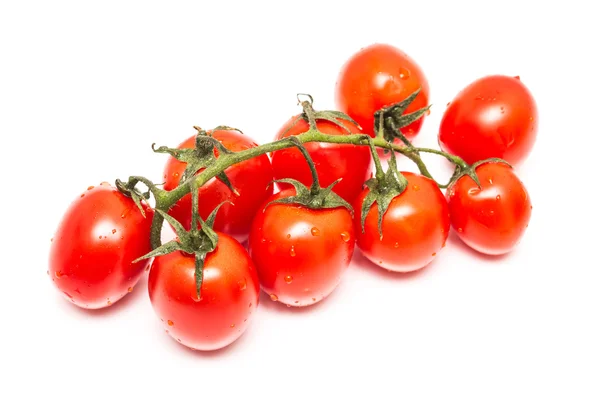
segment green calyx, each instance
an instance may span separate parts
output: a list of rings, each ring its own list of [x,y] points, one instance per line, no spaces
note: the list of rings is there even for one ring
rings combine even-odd
[[[358,123],[345,113],[335,110],[328,110],[316,111],[313,107],[313,99],[311,95],[307,94],[298,94],[298,101],[302,106],[303,112],[295,118],[287,129],[284,134],[291,129],[301,120],[308,122],[310,129],[314,131],[318,131],[316,124],[319,121],[327,121],[336,125],[347,132],[348,134],[352,134],[351,130],[340,121],[346,121],[351,123],[358,127]],[[308,100],[300,100],[300,95],[308,97]]]
[[[115,185],[120,192],[132,199],[140,211],[143,217],[145,218],[146,214],[141,202],[149,200],[150,196],[150,191],[156,186],[144,178],[138,177],[129,177],[127,184],[119,179],[115,180]],[[139,181],[144,181],[148,187],[148,191],[142,193],[136,186]]]
[[[181,251],[188,254],[195,256],[195,276],[197,295],[200,299],[203,276],[203,271],[204,263],[207,254],[215,250],[218,244],[218,235],[213,229],[214,222],[218,211],[225,202],[218,205],[204,222],[198,214],[198,188],[192,185],[192,225],[190,231],[186,231],[180,222],[162,210],[156,210],[175,230],[178,239],[170,241],[156,248],[147,254],[135,260],[134,262],[154,257],[161,256],[177,251]]]
[[[332,208],[345,207],[353,217],[354,213],[352,206],[332,190],[335,185],[342,179],[340,178],[326,188],[318,188],[318,190],[314,190],[314,187],[309,188],[297,180],[291,179],[283,179],[272,181],[278,183],[286,183],[291,185],[295,188],[296,194],[292,196],[284,197],[268,202],[264,209],[273,204],[296,204],[304,206],[311,209],[328,209]]]
[[[378,229],[381,241],[383,237],[382,220],[392,200],[404,192],[408,184],[407,180],[402,174],[398,172],[394,153],[392,151],[387,172],[384,174],[379,173],[374,177],[370,179],[365,183],[369,190],[363,201],[361,211],[361,224],[362,232],[365,233],[365,221],[373,203],[377,202],[378,222]],[[380,164],[377,164],[378,172],[382,172]]]
[[[382,135],[386,141],[393,142],[395,138],[400,138],[406,146],[411,146],[410,142],[399,130],[407,126],[421,118],[430,109],[431,105],[429,105],[411,113],[404,114],[406,110],[419,94],[421,89],[419,88],[405,99],[400,102],[376,111],[374,115],[375,119],[375,132],[380,136]],[[378,121],[385,121],[385,129],[381,130]]]
[[[232,152],[223,146],[224,145],[199,127],[194,127],[198,132],[196,136],[195,147],[191,149],[180,149],[163,146],[156,148],[154,143],[151,147],[155,153],[165,153],[170,155],[178,160],[187,164],[186,168],[180,179],[180,183],[186,182],[202,169],[210,166],[216,162],[217,158],[215,154],[215,149],[220,154],[231,154]],[[239,195],[224,172],[220,172],[217,176],[235,195]],[[235,130],[241,133],[239,129],[224,126],[220,126],[212,130]]]
[[[499,158],[490,158],[478,161],[470,165],[464,162],[465,161],[455,163],[456,165],[455,169],[446,187],[448,187],[452,185],[464,176],[468,176],[476,183],[479,188],[481,188],[481,184],[479,178],[476,173],[476,168],[481,165],[487,163],[501,163],[506,165],[512,168],[511,164],[504,160]]]

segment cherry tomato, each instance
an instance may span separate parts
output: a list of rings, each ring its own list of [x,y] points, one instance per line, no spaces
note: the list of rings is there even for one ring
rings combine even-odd
[[[239,192],[239,196],[235,195],[223,182],[216,178],[211,179],[199,189],[199,214],[204,220],[221,202],[230,201],[234,204],[226,203],[220,208],[214,224],[214,229],[229,234],[241,242],[245,241],[248,235],[252,219],[258,208],[267,197],[273,193],[273,188],[270,184],[273,179],[272,166],[266,154],[233,165],[224,171],[235,189]],[[238,152],[258,145],[249,137],[236,131],[224,130],[212,131],[212,136],[219,141],[229,150]],[[166,164],[164,172],[165,190],[173,190],[179,183],[180,178],[185,170],[186,164],[170,156]],[[191,226],[191,195],[188,194],[181,199],[169,210],[169,214],[179,221],[188,231]],[[196,134],[180,144],[178,148],[194,148]]]
[[[446,195],[450,210],[452,226],[463,241],[472,248],[485,254],[496,255],[507,253],[514,249],[522,237],[530,219],[532,206],[528,192],[523,184],[507,164],[489,162],[476,167],[476,174],[480,181],[480,189],[472,178],[464,176],[448,188]]]
[[[203,279],[200,298],[198,298],[195,277],[195,256],[179,251],[156,258],[150,271],[148,285],[150,299],[154,310],[163,323],[165,328],[172,337],[183,345],[196,350],[214,350],[222,348],[232,343],[242,335],[249,325],[255,313],[259,299],[259,283],[253,263],[245,249],[232,237],[218,232],[218,244],[214,251],[206,255],[203,271]]]
[[[422,90],[404,113],[410,113],[427,106],[429,102],[429,85],[424,73],[418,64],[410,57],[399,49],[387,44],[374,44],[362,49],[351,57],[344,65],[341,70],[336,84],[335,99],[338,108],[357,121],[364,131],[374,137],[374,113],[384,107],[400,102],[420,88]],[[419,132],[423,123],[423,117],[401,129],[402,133],[410,139],[415,137]]]
[[[371,173],[371,156],[367,146],[359,146],[348,144],[340,144],[312,142],[304,144],[316,166],[321,186],[326,187],[341,177],[343,179],[333,187],[333,191],[349,202],[353,201],[361,190],[364,183],[369,177]],[[287,148],[273,153],[272,160],[274,174],[276,179],[289,178],[295,179],[308,186],[312,183],[311,172],[305,159],[297,148]],[[292,126],[297,116],[291,118],[280,130],[276,136],[276,140],[306,132],[309,128],[308,122],[302,119]],[[321,132],[331,135],[348,135],[347,131],[333,123],[325,120],[317,120],[317,127]],[[356,134],[364,133],[357,126],[347,121],[339,120],[351,133]]]
[[[271,204],[262,212],[258,212],[254,220],[249,240],[249,251],[255,263],[263,290],[270,295],[271,299],[292,306],[306,306],[318,302],[327,296],[336,288],[349,264],[354,250],[355,240],[350,211],[343,207],[317,210],[294,204]],[[291,188],[273,195],[268,201],[295,194],[295,189]]]
[[[538,127],[538,111],[533,96],[519,78],[499,75],[492,75],[476,80],[461,91],[449,105],[443,115],[438,136],[439,144],[444,151],[458,155],[470,164],[492,157],[502,158],[514,165],[524,160],[531,151],[536,139]]]
[[[145,218],[132,199],[126,196],[108,183],[104,183],[96,187],[91,187],[72,203],[62,218],[51,244],[48,273],[54,284],[68,300],[83,308],[97,309],[109,306],[133,290],[149,261],[131,262],[151,251],[150,233],[153,211],[148,205],[144,204]]]
[[[415,271],[428,265],[437,255],[444,246],[448,236],[450,227],[450,219],[448,207],[444,196],[434,181],[426,177],[408,172],[401,172],[409,180],[406,190],[392,200],[383,218],[382,225],[383,239],[380,239],[378,227],[378,212],[376,202],[371,206],[365,221],[365,232],[362,234],[360,211],[355,211],[354,219],[357,238],[357,245],[364,255],[375,264],[392,271],[403,272]],[[363,201],[368,192],[366,188],[357,199],[354,205],[355,210],[361,210]]]

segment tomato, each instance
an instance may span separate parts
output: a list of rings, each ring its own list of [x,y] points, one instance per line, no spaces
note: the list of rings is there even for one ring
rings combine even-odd
[[[150,234],[153,211],[148,205],[144,204],[145,218],[132,199],[126,196],[108,183],[104,183],[99,186],[90,188],[72,203],[65,213],[56,231],[51,244],[48,273],[54,284],[68,300],[83,308],[97,309],[109,306],[133,290],[149,261],[131,262],[151,251]]]
[[[438,137],[440,147],[445,151],[459,156],[470,164],[492,157],[501,158],[514,165],[524,160],[532,150],[536,139],[538,127],[538,113],[535,101],[531,93],[518,77],[492,75],[476,80],[461,91],[448,106],[441,121]]]
[[[382,225],[383,239],[380,239],[378,227],[378,212],[376,202],[372,205],[368,212],[365,222],[365,231],[362,233],[360,212],[356,211],[354,219],[357,238],[357,245],[364,255],[374,263],[388,270],[399,272],[409,272],[423,268],[431,262],[445,245],[450,229],[450,219],[448,207],[444,196],[434,181],[426,177],[408,172],[401,172],[408,179],[408,185],[404,192],[393,199],[383,217]],[[357,199],[354,205],[355,210],[361,210],[363,201],[369,190],[365,189]]]
[[[478,166],[475,171],[480,181],[481,189],[471,177],[464,176],[448,188],[446,195],[448,201],[451,217],[451,223],[458,235],[467,245],[480,252],[492,255],[499,255],[509,252],[515,248],[529,223],[532,207],[529,195],[524,185],[507,164],[489,162]]]
[[[355,239],[350,212],[346,208],[312,209],[296,204],[271,204],[262,212],[257,213],[253,223],[249,240],[249,251],[255,263],[263,290],[270,295],[272,300],[277,300],[289,306],[307,306],[320,301],[331,293],[338,285],[351,260],[355,244]],[[295,194],[295,189],[290,188],[276,194],[267,201],[270,201]]]
[[[399,49],[387,44],[374,44],[362,49],[347,60],[341,70],[336,84],[335,97],[336,104],[340,111],[344,112],[357,121],[364,131],[374,137],[374,113],[382,108],[400,102],[420,88],[420,92],[413,102],[406,109],[405,114],[410,113],[427,106],[429,102],[429,84],[421,67],[410,57]],[[410,139],[415,137],[419,132],[423,123],[423,117],[401,129],[402,133]]]
[[[249,232],[252,219],[258,208],[267,197],[273,193],[272,185],[273,175],[271,164],[267,155],[262,155],[234,165],[226,169],[225,173],[235,189],[239,192],[239,196],[235,195],[224,183],[217,178],[213,178],[199,189],[199,214],[204,220],[221,202],[230,201],[234,204],[225,203],[220,209],[214,225],[214,229],[233,236],[240,242],[245,241]],[[226,130],[212,131],[212,136],[223,144],[226,149],[233,151],[240,151],[248,149],[257,145],[251,138],[236,131]],[[180,178],[185,170],[186,164],[170,156],[166,164],[164,172],[165,190],[172,190],[178,186]],[[188,231],[191,226],[191,195],[188,194],[181,199],[169,210],[169,214],[179,221]],[[196,134],[179,144],[179,148],[194,148]]]
[[[368,147],[349,144],[342,144],[311,142],[304,145],[316,166],[321,186],[326,187],[341,177],[343,179],[333,187],[333,191],[349,202],[353,201],[361,190],[364,183],[369,177],[371,173],[371,156]],[[312,183],[311,172],[305,159],[297,148],[287,148],[273,153],[272,160],[274,175],[276,179],[289,178],[295,179],[308,186]],[[292,126],[298,116],[291,118],[280,130],[276,136],[276,140],[306,132],[309,128],[308,122],[302,119]],[[317,120],[317,127],[321,132],[331,135],[349,135],[347,131],[333,123],[325,120]],[[355,124],[342,120],[338,120],[353,134],[359,134],[363,133]]]
[[[179,251],[156,258],[150,271],[148,285],[150,299],[154,310],[163,323],[170,336],[185,346],[197,350],[216,350],[229,345],[239,338],[248,327],[258,305],[259,297],[259,283],[253,263],[245,249],[231,236],[217,232],[218,242],[216,249],[206,255],[203,271],[203,279],[200,298],[198,298],[195,277],[195,256]]]

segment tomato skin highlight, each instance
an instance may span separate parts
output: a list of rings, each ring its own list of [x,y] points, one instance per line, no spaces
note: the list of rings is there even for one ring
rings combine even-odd
[[[371,157],[368,147],[349,144],[337,144],[331,143],[309,142],[304,145],[316,166],[320,185],[325,188],[338,179],[343,178],[340,182],[334,186],[333,191],[349,202],[353,201],[362,189],[362,185],[371,176]],[[275,179],[290,178],[295,179],[308,186],[312,184],[311,172],[305,159],[297,148],[288,148],[274,152],[272,156],[272,162]],[[285,123],[276,136],[276,140],[291,136],[298,135],[309,130],[309,123],[302,118],[292,127],[295,116]],[[317,127],[322,133],[330,135],[349,135],[347,131],[331,122],[323,120],[317,120]],[[355,124],[342,120],[338,120],[353,134],[359,134],[363,133]],[[287,185],[278,185],[283,188]]]
[[[153,211],[148,205],[144,204],[145,218],[132,200],[107,183],[89,189],[73,202],[63,216],[51,244],[48,273],[52,279],[54,285],[70,301],[81,308],[98,309],[112,305],[132,290],[142,275],[150,260],[144,260],[134,264],[133,261],[151,251],[150,234]]]
[[[520,78],[501,75],[491,75],[476,80],[463,89],[452,101],[446,109],[441,121],[438,137],[439,145],[444,151],[457,155],[470,164],[493,157],[501,158],[514,165],[522,162],[530,153],[535,143],[538,129],[538,112],[536,102],[527,87],[521,82]]]
[[[410,113],[429,105],[430,91],[428,81],[421,67],[409,56],[399,49],[390,45],[377,43],[364,48],[351,56],[341,68],[335,90],[335,101],[339,110],[346,113],[356,121],[366,133],[374,138],[374,113],[382,108],[400,102],[420,88],[422,90],[404,113]],[[400,130],[409,139],[413,138],[420,132],[424,119],[423,117]]]
[[[383,240],[379,237],[377,203],[372,204],[365,221],[365,232],[362,233],[360,212],[364,198],[368,193],[366,188],[356,200],[354,205],[355,213],[354,222],[357,239],[357,245],[365,257],[375,264],[391,271],[400,272],[411,272],[422,268],[429,264],[440,252],[445,245],[450,229],[450,219],[448,207],[444,196],[433,180],[420,175],[407,172],[401,172],[408,179],[408,185],[404,192],[392,200],[382,222]]]
[[[273,179],[273,173],[269,157],[265,154],[231,166],[224,171],[235,189],[240,193],[238,197],[222,182],[216,178],[211,179],[199,189],[199,214],[205,220],[221,202],[228,201],[234,204],[227,203],[223,204],[218,213],[214,225],[214,229],[230,235],[240,242],[244,242],[247,238],[254,215],[264,200],[273,193],[273,188],[270,184]],[[224,130],[212,131],[212,136],[219,141],[228,149],[232,151],[242,151],[258,145],[249,137],[236,131]],[[180,177],[184,174],[186,164],[170,156],[164,168],[165,190],[172,190],[178,186]],[[191,227],[191,195],[188,194],[181,199],[169,210],[169,214],[179,221],[188,231]],[[178,148],[194,148],[196,135],[193,135],[179,145]]]
[[[446,195],[448,201],[451,217],[451,223],[459,238],[470,247],[482,253],[490,255],[500,255],[510,252],[518,245],[530,221],[532,207],[530,197],[524,185],[509,166],[499,163],[484,163],[476,168],[476,173],[480,181],[481,190],[470,177],[464,176],[448,188]]]
[[[200,299],[198,299],[195,278],[195,256],[178,251],[156,258],[150,271],[148,285],[149,296],[154,310],[163,323],[170,336],[185,346],[197,350],[210,351],[226,347],[238,339],[245,331],[251,322],[257,308],[259,299],[259,282],[253,262],[241,244],[228,235],[218,232],[218,244],[216,250],[207,254],[203,271],[203,280]]]
[[[350,211],[343,208],[313,210],[300,205],[271,204],[263,212],[258,212],[254,220],[249,241],[249,251],[256,265],[262,289],[274,299],[290,306],[302,307],[316,303],[331,294],[338,285],[351,260],[355,244],[355,239]],[[295,189],[287,189],[272,196],[268,201],[295,194]]]

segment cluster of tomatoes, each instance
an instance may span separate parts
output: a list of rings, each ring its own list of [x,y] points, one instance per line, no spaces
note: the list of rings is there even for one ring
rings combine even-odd
[[[314,305],[333,292],[349,265],[356,246],[373,264],[402,273],[426,267],[444,248],[451,226],[467,245],[485,254],[501,254],[511,251],[519,242],[529,222],[532,207],[528,193],[511,166],[524,160],[533,146],[537,132],[537,109],[531,94],[518,77],[486,76],[467,86],[447,105],[439,131],[439,144],[445,152],[460,161],[444,195],[436,181],[421,174],[394,171],[395,161],[384,177],[378,164],[378,179],[371,178],[374,153],[367,145],[314,141],[262,154],[232,165],[224,171],[227,181],[215,176],[195,192],[184,195],[164,213],[108,183],[89,188],[67,209],[52,241],[48,272],[55,286],[75,305],[92,310],[109,306],[133,290],[145,270],[149,270],[148,287],[151,304],[170,335],[184,345],[197,350],[214,350],[231,344],[244,332],[256,311],[261,288],[271,299],[292,307]],[[276,141],[315,129],[326,135],[362,134],[377,138],[375,113],[419,93],[402,111],[406,116],[425,110],[429,101],[429,85],[422,69],[409,56],[393,46],[378,44],[361,49],[342,66],[336,90],[337,119],[312,119],[304,113],[287,120],[275,137]],[[258,146],[250,137],[232,129],[216,129],[208,134],[230,152],[241,152]],[[160,247],[171,251],[151,249],[152,220],[159,211],[176,230],[178,239]],[[164,192],[179,188],[188,163],[170,156],[164,171]],[[404,146],[419,133],[424,118],[415,118],[389,134],[390,141]],[[179,144],[179,150],[196,148],[196,134]],[[209,247],[203,254],[184,250],[195,245]],[[197,233],[184,239],[185,231]]]

